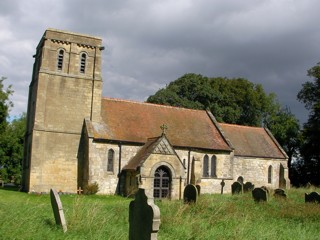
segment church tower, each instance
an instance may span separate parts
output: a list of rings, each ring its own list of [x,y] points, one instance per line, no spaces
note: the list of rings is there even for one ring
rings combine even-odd
[[[53,29],[47,29],[44,34],[36,50],[32,79],[29,89],[29,95],[23,169],[23,190],[29,192],[47,192],[54,187],[57,191],[70,192],[76,192],[77,186],[78,157],[77,156],[84,118],[88,118],[92,121],[100,121],[102,85],[101,70],[101,62],[102,40],[96,37]]]

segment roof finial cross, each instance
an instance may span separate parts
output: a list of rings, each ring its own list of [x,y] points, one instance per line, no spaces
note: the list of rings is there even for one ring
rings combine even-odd
[[[167,125],[163,124],[160,126],[160,127],[162,131],[162,135],[165,135],[168,128]]]

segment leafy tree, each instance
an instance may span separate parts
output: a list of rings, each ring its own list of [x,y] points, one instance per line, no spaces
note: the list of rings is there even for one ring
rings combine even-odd
[[[10,84],[5,90],[4,85],[5,77],[1,77],[0,80],[0,134],[3,133],[7,125],[7,118],[9,115],[9,110],[13,105],[9,98],[13,93],[12,87]]]
[[[23,155],[23,148],[24,138],[26,123],[26,115],[24,112],[20,117],[16,119],[9,123],[4,133],[1,137],[0,145],[1,151],[1,160],[0,164],[2,167],[0,172],[2,177],[5,182],[13,181],[17,184],[21,184],[21,170]]]
[[[276,111],[268,115],[265,120],[265,126],[269,129],[288,155],[288,164],[290,180],[295,177],[293,175],[294,172],[292,168],[292,163],[293,157],[297,157],[299,153],[299,148],[301,144],[301,138],[299,121],[296,118],[290,111],[288,108],[280,108],[280,105]]]
[[[6,89],[4,86],[4,80],[7,78],[1,77],[0,80],[0,177],[5,181],[15,179],[19,181],[21,173],[21,162],[23,154],[22,150],[23,148],[23,139],[25,124],[25,115],[23,115],[18,119],[8,123],[7,119],[9,115],[9,111],[13,104],[10,100],[10,97],[13,93],[12,87],[10,84]]]
[[[172,82],[167,86],[148,98],[147,102],[197,109],[207,109],[211,111],[218,121],[222,122],[254,126],[260,126],[264,122],[264,118],[278,106],[275,100],[275,94],[266,94],[260,84],[256,85],[245,79],[241,78],[230,79],[224,78],[210,78],[197,74],[189,73]]]
[[[317,65],[308,70],[308,76],[314,79],[313,83],[309,81],[304,83],[302,88],[298,94],[297,97],[299,101],[305,104],[305,106],[310,112],[308,120],[304,125],[302,134],[303,138],[303,143],[301,147],[301,155],[304,161],[304,166],[306,174],[305,180],[311,183],[316,185],[320,185],[320,144],[319,146],[320,140],[320,62]]]

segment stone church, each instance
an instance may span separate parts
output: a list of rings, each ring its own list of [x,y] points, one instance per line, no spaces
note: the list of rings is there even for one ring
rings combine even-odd
[[[289,187],[287,156],[270,132],[264,128],[218,123],[210,111],[196,110],[102,97],[101,53],[104,49],[101,38],[53,29],[46,30],[37,47],[34,61],[32,80],[29,87],[29,95],[23,169],[23,190],[27,192],[49,192],[50,187],[62,192],[74,193],[89,184],[98,183],[100,194],[119,194],[125,196],[132,195],[139,188],[145,188],[149,195],[159,198],[180,199],[186,184],[191,183],[201,186],[201,193],[220,193],[222,184],[225,192],[231,192],[231,184],[235,181],[249,181],[258,186],[266,186],[272,188]]]

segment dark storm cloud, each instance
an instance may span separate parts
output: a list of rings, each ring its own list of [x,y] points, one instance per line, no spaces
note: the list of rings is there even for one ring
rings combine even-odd
[[[226,1],[199,0],[153,1],[147,0],[107,1],[103,0],[87,1],[83,0],[27,1],[4,0],[0,2],[0,22],[2,27],[0,31],[0,42],[3,46],[0,50],[1,70],[0,75],[8,76],[16,91],[14,97],[15,105],[14,114],[25,111],[28,87],[31,77],[33,59],[31,57],[39,40],[45,29],[50,27],[101,36],[107,49],[103,52],[103,76],[104,82],[103,95],[142,101],[162,87],[186,73],[193,72],[212,77],[243,77],[255,83],[262,84],[266,91],[276,93],[281,104],[290,107],[293,113],[304,121],[306,113],[302,105],[297,102],[296,96],[303,82],[307,81],[306,71],[320,61],[320,50],[318,46],[320,38],[318,9],[320,9],[320,2],[315,0],[301,1],[290,0],[278,1],[274,0]]]

